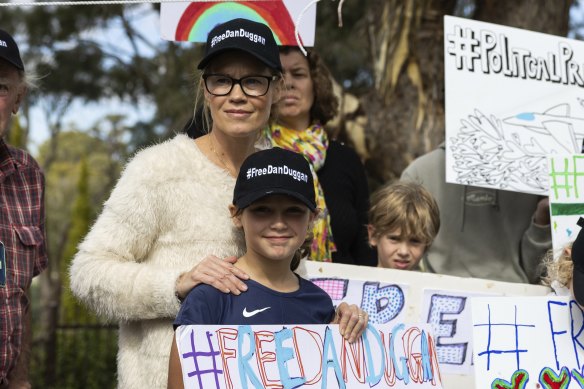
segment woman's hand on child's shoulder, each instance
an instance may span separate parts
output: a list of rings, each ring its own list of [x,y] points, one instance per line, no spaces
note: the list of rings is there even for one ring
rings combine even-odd
[[[356,305],[352,304],[352,305],[342,302],[336,309],[335,317],[332,323],[339,325],[340,334],[347,340],[352,343],[360,338],[367,326],[369,317],[367,313]]]
[[[176,291],[177,297],[184,299],[191,289],[200,284],[208,284],[225,293],[231,293],[237,295],[247,290],[247,286],[240,280],[246,280],[250,277],[243,271],[233,265],[237,262],[237,257],[233,256],[221,259],[213,255],[209,255],[189,271],[180,275],[176,283]]]

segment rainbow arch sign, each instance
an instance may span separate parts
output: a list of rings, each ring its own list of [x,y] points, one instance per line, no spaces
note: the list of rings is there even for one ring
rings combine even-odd
[[[205,42],[209,31],[216,25],[235,18],[244,18],[266,24],[273,30],[276,41],[279,45],[297,45],[295,34],[296,24],[299,19],[298,32],[303,46],[314,46],[316,18],[316,5],[306,8],[312,0],[267,0],[235,1],[205,1],[183,2],[162,2],[160,20],[162,38],[171,41],[178,41]]]

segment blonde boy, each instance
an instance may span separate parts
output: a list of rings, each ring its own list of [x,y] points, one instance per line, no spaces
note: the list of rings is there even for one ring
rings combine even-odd
[[[369,217],[368,232],[370,245],[377,248],[378,258],[378,267],[390,268],[406,270],[420,270],[420,261],[437,234],[440,226],[440,221],[438,205],[430,193],[420,185],[415,183],[398,182],[378,189],[371,197],[371,207],[369,211]]]

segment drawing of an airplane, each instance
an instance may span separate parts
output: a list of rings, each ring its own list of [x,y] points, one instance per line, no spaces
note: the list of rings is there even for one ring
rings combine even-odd
[[[576,141],[576,135],[584,137],[584,118],[570,117],[570,104],[560,104],[541,113],[531,112],[526,112],[503,119],[503,122],[510,125],[519,126],[529,129],[535,132],[552,136],[560,146],[569,153],[579,153],[583,151]]]

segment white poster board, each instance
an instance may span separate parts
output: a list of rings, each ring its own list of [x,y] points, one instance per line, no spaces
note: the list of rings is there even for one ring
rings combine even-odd
[[[583,312],[576,302],[566,297],[525,297],[523,298],[475,298],[472,302],[474,329],[474,350],[476,388],[558,389],[579,388],[584,387],[584,341]]]
[[[244,18],[268,25],[272,30],[277,43],[281,45],[297,46],[296,32],[297,30],[303,46],[314,46],[316,19],[316,4],[310,0],[269,0],[235,1],[210,1],[176,2],[162,2],[160,17],[161,35],[163,39],[174,41],[180,41],[205,42],[209,31],[216,25],[235,18]]]
[[[562,252],[563,248],[575,240],[581,228],[577,224],[580,216],[584,216],[584,154],[574,154],[572,155],[562,155],[550,157],[549,162],[549,196],[552,231],[552,239],[554,252],[556,259]]]
[[[370,325],[360,340],[351,345],[341,337],[337,325],[221,326],[181,326],[176,331],[179,356],[186,389],[261,388],[379,388],[441,388],[439,370],[431,335],[422,328],[401,323],[394,325]]]
[[[390,325],[401,322],[410,323],[422,323],[427,325],[434,338],[437,356],[440,366],[443,387],[449,389],[470,388],[474,386],[474,375],[472,333],[471,298],[477,296],[544,296],[551,292],[549,288],[542,286],[449,276],[417,272],[307,261],[302,261],[299,273],[311,279],[324,280],[337,280],[339,283],[320,284],[331,296],[336,306],[342,301],[357,304],[367,311],[372,321],[393,318],[383,323]],[[365,284],[369,286],[367,293],[363,293]]]
[[[446,114],[446,181],[453,183],[546,195],[548,190],[548,177],[547,156],[556,154],[580,153],[584,133],[584,102],[582,98],[584,83],[584,42],[560,37],[460,18],[446,16],[444,20],[445,50]]]

